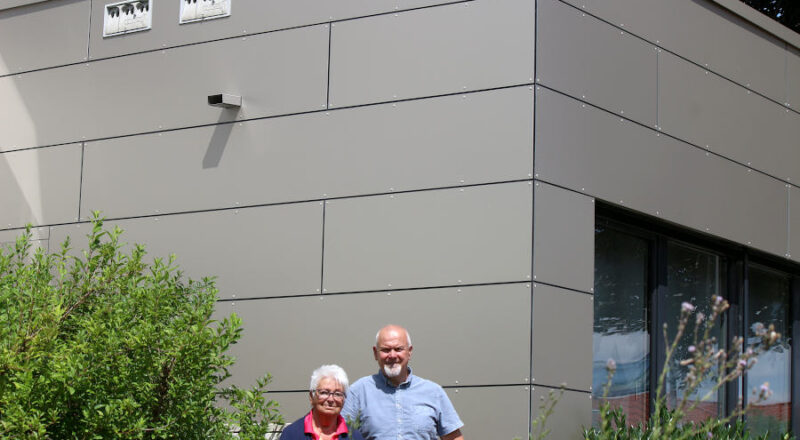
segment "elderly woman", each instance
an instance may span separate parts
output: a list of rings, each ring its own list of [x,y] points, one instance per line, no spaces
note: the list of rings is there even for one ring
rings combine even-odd
[[[285,428],[279,440],[364,440],[362,436],[357,430],[349,429],[344,420],[340,415],[349,386],[349,382],[345,371],[337,365],[324,365],[314,370],[311,376],[309,398],[311,406],[310,412]]]

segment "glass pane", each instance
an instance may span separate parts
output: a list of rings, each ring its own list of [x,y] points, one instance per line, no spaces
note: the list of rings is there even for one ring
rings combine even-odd
[[[670,342],[675,337],[681,312],[682,303],[687,302],[695,306],[697,311],[706,316],[710,315],[712,297],[722,292],[720,283],[722,278],[720,260],[717,255],[699,250],[674,242],[669,242],[667,250],[667,296],[665,302],[665,316]],[[693,345],[694,326],[695,322],[692,318],[670,361],[670,370],[665,382],[665,391],[669,407],[674,408],[684,397],[686,376],[689,370],[679,365],[680,361],[689,357],[689,347]],[[699,422],[711,417],[716,417],[724,410],[720,405],[725,400],[721,396],[722,390],[718,393],[712,392],[717,376],[708,376],[695,391],[686,397],[690,406],[696,406],[687,413],[686,419]],[[718,341],[724,340],[721,325],[710,334]]]
[[[760,387],[766,381],[773,393],[768,399],[758,403],[749,413],[747,419],[748,425],[753,432],[761,434],[768,431],[770,439],[778,439],[780,435],[789,429],[791,406],[790,390],[791,382],[791,334],[789,310],[790,280],[789,275],[752,265],[749,269],[749,306],[747,312],[747,321],[750,325],[747,334],[748,346],[759,341],[754,332],[758,326],[774,325],[776,331],[782,334],[782,340],[767,352],[760,354],[756,365],[748,371],[747,380],[749,389]],[[750,391],[746,397],[752,401],[757,398]]]
[[[608,378],[606,366],[608,359],[614,359],[617,368],[606,396],[613,407],[622,407],[627,415],[629,424],[646,420],[649,411],[648,376],[649,362],[649,335],[647,315],[648,281],[648,243],[643,239],[602,227],[597,227],[595,238],[594,318],[593,341],[593,423],[599,427],[599,411]]]

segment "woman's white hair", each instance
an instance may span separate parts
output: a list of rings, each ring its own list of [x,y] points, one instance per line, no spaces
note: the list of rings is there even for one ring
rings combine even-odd
[[[323,365],[313,371],[311,375],[310,384],[310,391],[316,390],[320,381],[324,378],[329,378],[334,380],[343,388],[345,395],[349,388],[349,381],[346,372],[342,368],[334,364],[330,365]]]

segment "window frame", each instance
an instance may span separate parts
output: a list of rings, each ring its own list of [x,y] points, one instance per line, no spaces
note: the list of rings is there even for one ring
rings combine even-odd
[[[719,257],[720,270],[725,270],[725,275],[720,281],[723,292],[719,292],[730,304],[730,308],[724,315],[726,344],[735,336],[744,336],[747,327],[746,314],[749,304],[749,268],[755,266],[786,273],[790,278],[788,323],[791,327],[792,346],[800,339],[800,265],[785,259],[723,239],[714,237],[654,218],[605,203],[598,200],[596,204],[595,227],[605,227],[646,240],[648,244],[648,285],[649,297],[647,303],[648,327],[650,332],[649,413],[654,409],[655,391],[658,381],[658,375],[664,366],[666,346],[660,328],[666,320],[667,278],[667,249],[670,242],[686,245],[693,249],[714,254]],[[789,427],[793,433],[800,433],[800,350],[793,347],[791,358],[790,398],[791,408]],[[721,403],[723,412],[727,414],[738,405],[740,392],[747,393],[747,374],[741,379],[741,389],[737,381],[726,386]]]

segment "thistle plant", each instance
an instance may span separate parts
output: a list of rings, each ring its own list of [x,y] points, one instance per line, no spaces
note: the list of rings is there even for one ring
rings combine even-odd
[[[712,296],[709,316],[697,311],[695,306],[687,302],[682,303],[675,335],[670,339],[666,323],[663,328],[663,336],[667,347],[664,366],[659,376],[654,401],[654,408],[648,422],[629,426],[622,408],[612,408],[608,396],[617,365],[613,358],[606,362],[607,380],[603,390],[603,402],[600,407],[600,427],[584,429],[583,436],[586,440],[708,440],[716,439],[740,440],[767,440],[767,434],[751,437],[744,425],[742,416],[755,405],[769,398],[772,393],[767,382],[752,389],[753,398],[744,406],[741,401],[728,416],[721,418],[710,418],[702,422],[687,421],[686,417],[703,402],[712,398],[727,384],[738,380],[756,364],[758,355],[768,350],[780,340],[781,336],[772,325],[754,325],[754,334],[758,342],[744,349],[744,337],[734,338],[728,351],[719,347],[719,342],[713,334],[721,317],[729,307],[729,303],[720,296]],[[531,440],[543,440],[550,432],[544,425],[564,392],[563,384],[560,393],[552,391],[539,407],[539,414],[532,424]],[[669,405],[664,391],[667,378],[674,366],[684,370],[681,396],[673,405]],[[687,355],[682,359],[675,359],[680,342],[687,334],[691,335],[691,345],[686,349]],[[697,399],[693,398],[704,384],[712,383],[711,387]],[[794,438],[788,433],[781,435],[782,440]]]
[[[720,418],[711,418],[701,423],[686,422],[685,418],[702,403],[712,398],[728,383],[736,381],[757,362],[757,356],[778,342],[781,336],[772,326],[756,326],[757,343],[744,349],[744,338],[735,336],[728,351],[722,348],[713,333],[721,316],[729,307],[729,303],[721,297],[714,295],[711,301],[710,315],[706,316],[696,310],[695,306],[687,302],[682,303],[680,315],[675,335],[671,340],[664,324],[663,335],[667,348],[664,366],[659,375],[651,418],[645,427],[638,427],[641,437],[635,436],[626,438],[646,438],[652,440],[668,439],[675,440],[702,438],[713,438],[714,434],[730,424],[732,420],[737,420],[753,406],[769,398],[772,393],[767,382],[753,389],[754,398],[745,405],[739,404],[727,416]],[[612,410],[607,398],[613,376],[616,370],[616,362],[610,358],[606,366],[608,377],[604,390],[600,413],[601,419],[599,429],[585,430],[585,437],[593,439],[619,438],[618,430],[627,429],[620,409]],[[666,379],[674,367],[682,368],[685,373],[682,382],[682,392],[679,399],[670,407],[664,392]],[[684,359],[674,359],[680,342],[686,334],[691,334],[691,344]],[[696,399],[702,385],[711,382],[711,387]]]

